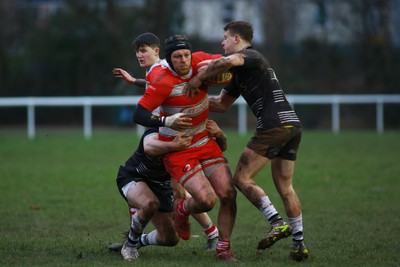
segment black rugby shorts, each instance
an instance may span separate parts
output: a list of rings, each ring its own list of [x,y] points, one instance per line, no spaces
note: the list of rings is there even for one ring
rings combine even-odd
[[[282,126],[263,131],[256,131],[254,135],[250,140],[247,145],[248,148],[265,157],[269,159],[273,159],[277,157],[280,157],[284,159],[295,161],[297,156],[297,154],[301,139],[302,129],[298,127],[288,126]]]

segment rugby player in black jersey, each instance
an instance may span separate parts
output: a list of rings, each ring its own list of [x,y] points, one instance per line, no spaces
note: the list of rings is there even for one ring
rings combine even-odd
[[[266,218],[272,227],[258,245],[258,250],[264,250],[270,247],[278,240],[292,235],[293,243],[289,257],[297,261],[305,260],[308,256],[308,251],[304,244],[302,214],[301,204],[292,184],[296,157],[301,138],[302,130],[301,122],[287,100],[274,71],[265,57],[252,47],[253,28],[250,23],[242,21],[235,21],[227,24],[224,28],[224,37],[221,44],[226,56],[212,61],[205,70],[193,78],[188,84],[186,90],[187,96],[195,92],[202,82],[216,75],[228,70],[234,75],[232,81],[222,89],[219,96],[215,98],[210,98],[210,110],[217,112],[224,112],[234,103],[240,95],[244,98],[257,120],[257,125],[254,135],[243,150],[236,168],[233,180],[235,185]],[[272,179],[283,201],[286,213],[288,217],[288,224],[283,220],[262,188],[254,182],[254,178],[269,161],[271,165]]]
[[[148,128],[144,133],[136,150],[123,166],[120,166],[116,179],[119,192],[126,201],[131,211],[131,225],[127,239],[123,244],[121,251],[121,255],[125,260],[130,261],[138,259],[139,255],[138,249],[147,245],[170,246],[175,246],[179,241],[179,237],[176,231],[173,218],[173,190],[171,186],[171,177],[166,171],[162,159],[162,155],[172,152],[188,148],[191,144],[192,136],[186,136],[184,132],[178,134],[172,142],[166,142],[158,139],[158,129],[152,128]],[[208,119],[206,127],[211,137],[216,138],[219,144],[226,148],[226,137],[216,123]],[[150,220],[156,229],[147,234],[142,233]]]

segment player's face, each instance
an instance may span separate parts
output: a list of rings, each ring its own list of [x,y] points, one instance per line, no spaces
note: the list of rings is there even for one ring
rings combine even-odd
[[[173,65],[174,69],[178,75],[183,76],[189,73],[191,66],[191,62],[192,58],[191,55],[191,51],[187,49],[182,49],[174,51],[171,55],[171,61]]]
[[[237,37],[237,35],[234,35],[229,32],[229,30],[227,31],[225,31],[223,40],[221,44],[225,54],[228,55],[232,54],[236,52],[235,49],[237,48],[235,48]]]
[[[147,46],[142,46],[138,49],[136,51],[136,56],[138,60],[140,67],[144,68],[148,68],[152,66],[159,58],[159,48],[155,48],[153,49],[152,47],[145,45]]]

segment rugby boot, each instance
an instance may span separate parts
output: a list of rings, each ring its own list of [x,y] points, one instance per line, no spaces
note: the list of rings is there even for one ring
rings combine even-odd
[[[138,259],[139,258],[138,245],[132,244],[130,242],[126,242],[123,246],[121,250],[121,254],[125,261],[133,261]]]
[[[291,235],[292,233],[292,229],[290,225],[283,221],[281,221],[281,222],[274,226],[272,226],[270,230],[265,236],[258,244],[257,250],[264,250],[271,247],[272,246],[279,240],[283,238],[285,238]]]
[[[216,255],[216,259],[219,261],[221,261],[233,263],[241,263],[239,262],[241,261],[234,257],[230,251],[228,251],[221,253],[217,253]]]
[[[214,237],[216,238],[207,239],[207,242],[205,246],[205,251],[207,252],[211,252],[216,250],[218,239],[218,237]]]
[[[306,247],[305,246],[303,241],[295,241],[292,246],[291,249],[291,251],[289,255],[289,258],[296,261],[302,261],[307,259],[308,257],[308,251]]]

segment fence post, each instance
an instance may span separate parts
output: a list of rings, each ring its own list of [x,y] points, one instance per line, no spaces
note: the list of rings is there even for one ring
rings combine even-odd
[[[333,97],[332,108],[332,129],[335,134],[339,133],[340,131],[340,108],[339,101],[337,96],[335,96]]]
[[[35,138],[35,107],[33,101],[29,101],[29,103],[27,109],[27,114],[28,122],[27,120],[28,126],[28,138],[32,140]]]
[[[84,136],[86,139],[90,139],[92,136],[92,108],[91,104],[87,102],[84,106]]]
[[[376,109],[376,114],[377,126],[376,124],[377,129],[377,133],[382,134],[384,131],[384,111],[383,102],[382,98],[378,98],[377,100]]]

